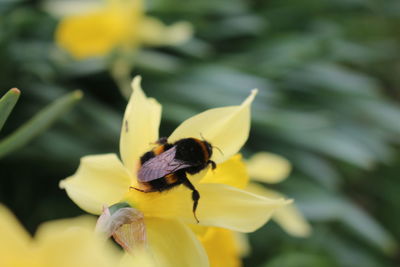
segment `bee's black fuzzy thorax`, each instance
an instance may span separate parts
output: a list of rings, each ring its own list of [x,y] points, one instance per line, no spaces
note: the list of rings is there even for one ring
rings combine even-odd
[[[202,163],[206,161],[206,156],[208,161],[208,155],[204,155],[204,149],[202,148],[202,144],[197,141],[196,139],[190,138],[185,138],[187,139],[182,139],[173,144],[177,147],[176,158],[177,159],[197,165]]]

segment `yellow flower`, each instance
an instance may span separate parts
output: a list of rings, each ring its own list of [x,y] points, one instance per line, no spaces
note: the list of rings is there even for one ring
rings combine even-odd
[[[206,175],[201,181],[202,182],[227,184],[260,195],[272,198],[279,199],[283,198],[282,194],[264,187],[255,183],[249,183],[250,180],[268,183],[277,183],[285,179],[290,174],[291,166],[287,160],[280,156],[265,152],[261,152],[252,156],[248,161],[243,161],[241,154],[236,154],[222,164],[214,171],[208,171]],[[237,267],[241,266],[241,258],[247,254],[249,250],[246,237],[242,234],[224,229],[213,227],[196,227],[194,229],[199,239],[205,248],[209,257],[211,267],[217,267],[221,266],[232,267]],[[272,216],[272,219],[276,221],[286,232],[294,236],[301,237],[305,237],[309,235],[311,231],[311,227],[301,214],[296,208],[294,204],[288,204],[277,209]]]
[[[161,116],[161,106],[156,100],[146,97],[140,86],[140,77],[136,77],[133,82],[133,92],[125,112],[121,131],[120,146],[121,162],[115,154],[95,155],[82,158],[80,167],[74,175],[62,181],[60,185],[65,188],[70,198],[85,211],[95,214],[101,214],[104,206],[115,207],[115,203],[126,202],[131,205],[117,214],[106,208],[101,218],[100,228],[115,229],[113,222],[120,224],[124,221],[143,223],[145,225],[147,245],[159,266],[208,266],[207,254],[188,224],[219,227],[241,232],[251,232],[262,226],[271,216],[276,209],[288,203],[286,200],[265,198],[225,184],[200,182],[206,170],[189,178],[201,195],[197,212],[200,223],[196,224],[192,211],[191,191],[181,186],[162,193],[143,193],[136,190],[130,190],[130,186],[138,187],[136,178],[139,159],[144,153],[152,149],[159,138],[158,132]],[[218,164],[216,172],[226,159],[237,153],[248,138],[250,126],[250,107],[256,93],[255,91],[240,105],[211,109],[186,120],[169,136],[168,141],[172,143],[182,138],[194,137],[199,138],[203,137],[213,145],[221,149],[223,153],[213,153],[212,160]]]
[[[144,256],[140,256],[135,258],[125,256],[113,246],[98,236],[94,234],[94,219],[87,217],[61,220],[45,223],[40,226],[34,239],[27,233],[8,209],[0,204],[0,266],[5,267],[72,267],[77,267],[81,266],[90,267],[103,267],[117,266],[122,267],[135,266],[152,267],[151,261]]]
[[[179,22],[168,27],[158,20],[144,15],[142,0],[109,0],[103,1],[103,5],[99,0],[97,5],[82,13],[73,14],[63,17],[58,26],[55,35],[56,43],[67,51],[77,59],[83,59],[96,56],[102,56],[107,54],[116,48],[134,49],[141,45],[171,45],[178,44],[187,40],[192,34],[192,30],[191,25],[185,22]],[[80,4],[75,2],[74,5]]]

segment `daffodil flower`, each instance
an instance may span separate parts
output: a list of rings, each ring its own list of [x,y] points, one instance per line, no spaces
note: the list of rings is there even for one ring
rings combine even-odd
[[[110,234],[116,229],[110,221],[117,219],[111,209],[118,203],[127,203],[129,209],[119,212],[118,221],[133,222],[143,224],[145,229],[146,246],[159,266],[209,266],[204,248],[188,225],[213,226],[240,232],[252,232],[262,226],[272,215],[275,210],[290,202],[283,199],[272,199],[257,195],[226,184],[201,182],[206,170],[189,178],[201,195],[197,211],[198,225],[193,217],[191,191],[180,185],[166,192],[145,193],[129,188],[138,187],[137,178],[140,157],[146,152],[152,149],[159,138],[158,132],[161,116],[161,105],[154,99],[146,97],[140,86],[140,76],[133,79],[133,92],[127,106],[122,124],[120,143],[120,152],[121,160],[114,154],[95,155],[82,158],[80,166],[75,174],[61,182],[60,186],[66,190],[69,196],[76,204],[89,213],[100,214],[105,210],[101,218],[100,227]],[[255,89],[241,105],[211,109],[185,120],[167,139],[172,143],[179,139],[192,137],[201,139],[201,135],[213,145],[218,147],[224,153],[213,153],[211,159],[217,163],[217,172],[222,163],[238,152],[248,138],[250,126],[250,107],[256,93]],[[124,229],[125,235],[130,229]]]
[[[133,258],[125,255],[119,251],[113,246],[94,233],[94,218],[84,217],[47,222],[40,226],[34,238],[29,235],[14,216],[7,208],[0,204],[0,266],[5,267],[52,267],[56,266],[69,267],[83,266],[88,267],[108,267],[113,266],[124,267],[133,266],[150,267],[154,266],[149,257],[145,254]]]
[[[67,10],[72,6],[84,6],[80,11],[75,9],[67,15],[63,16],[55,32],[55,39],[57,44],[68,52],[77,59],[85,59],[87,58],[106,55],[116,48],[128,50],[134,50],[141,45],[149,46],[170,45],[174,45],[179,44],[189,39],[192,34],[192,28],[190,24],[186,22],[178,22],[170,26],[166,26],[159,20],[144,15],[143,5],[142,0],[106,0],[90,1],[86,0],[74,1],[56,1],[52,0],[46,3],[46,9],[58,13],[58,9]]]

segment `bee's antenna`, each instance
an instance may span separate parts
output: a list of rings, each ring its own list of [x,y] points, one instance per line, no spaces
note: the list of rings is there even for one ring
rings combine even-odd
[[[212,148],[216,148],[223,156],[224,154],[221,149],[216,146],[212,146]]]
[[[216,148],[223,156],[224,154],[221,149],[215,146],[212,146],[212,148]],[[206,140],[202,134],[201,131],[199,134],[203,141],[207,141]]]

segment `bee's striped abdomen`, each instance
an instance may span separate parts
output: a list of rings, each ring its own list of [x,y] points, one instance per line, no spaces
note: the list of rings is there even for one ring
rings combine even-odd
[[[165,145],[160,145],[156,147],[152,150],[145,153],[140,159],[141,166],[142,164],[143,166],[144,162],[145,162],[158,155],[159,155],[167,150],[173,146],[169,144],[163,144]]]
[[[176,184],[179,178],[177,175],[178,174],[172,173],[167,175],[166,174],[165,179],[166,183],[170,185],[172,184]]]
[[[175,173],[171,173],[161,178],[157,179],[147,182],[147,184],[151,186],[154,189],[160,191],[168,190],[176,186],[177,185],[182,183],[182,181],[180,181],[179,176]]]

